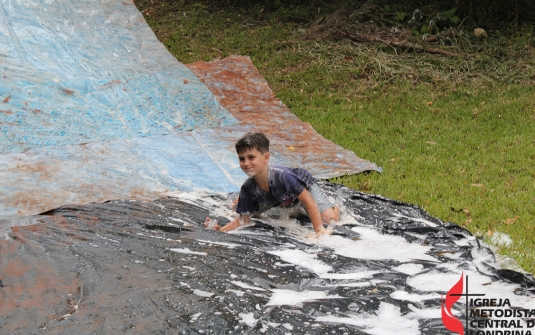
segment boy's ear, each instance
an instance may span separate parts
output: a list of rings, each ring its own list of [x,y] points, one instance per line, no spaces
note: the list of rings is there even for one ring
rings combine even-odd
[[[268,152],[267,151],[264,155],[264,158],[266,163],[268,162],[270,157],[270,153]]]

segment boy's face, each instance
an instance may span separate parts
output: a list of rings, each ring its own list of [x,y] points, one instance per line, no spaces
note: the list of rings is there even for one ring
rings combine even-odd
[[[263,154],[257,149],[248,149],[238,154],[238,156],[240,163],[240,167],[244,173],[246,173],[249,177],[253,177],[259,173],[265,171],[269,161],[269,151]]]

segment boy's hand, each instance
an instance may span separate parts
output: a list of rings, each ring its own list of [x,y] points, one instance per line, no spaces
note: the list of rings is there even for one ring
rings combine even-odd
[[[207,217],[205,222],[204,223],[205,227],[208,229],[216,230],[220,230],[221,227],[219,225],[217,221],[218,220],[212,220],[208,217]]]
[[[318,237],[325,235],[329,235],[333,232],[330,230],[326,229],[323,227],[319,228],[316,232],[316,238],[320,238]]]

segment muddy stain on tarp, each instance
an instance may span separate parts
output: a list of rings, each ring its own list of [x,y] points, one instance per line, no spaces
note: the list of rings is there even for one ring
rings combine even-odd
[[[351,151],[345,149],[326,139],[315,131],[310,124],[302,121],[289,110],[273,93],[268,84],[248,57],[244,56],[230,56],[226,58],[207,62],[197,62],[186,65],[208,88],[220,103],[243,125],[251,125],[257,130],[264,132],[271,141],[271,149],[274,153],[285,157],[286,165],[303,167],[313,172],[316,177],[325,178],[367,171],[382,171],[382,169],[369,161],[360,158]]]
[[[371,196],[333,184],[322,184],[324,190],[343,204],[344,225],[334,227],[333,235],[315,241],[308,235],[312,230],[306,216],[290,223],[278,221],[276,213],[256,220],[254,225],[228,235],[203,229],[201,223],[208,214],[225,224],[229,219],[229,200],[224,196],[165,198],[154,201],[136,201],[120,200],[97,204],[66,206],[28,219],[24,226],[11,227],[8,239],[0,242],[0,312],[0,332],[16,334],[73,334],[176,334],[231,334],[244,332],[278,334],[326,334],[378,334],[388,322],[380,318],[396,318],[406,323],[401,334],[443,334],[445,330],[440,320],[440,296],[455,283],[442,278],[457,280],[461,272],[470,273],[473,290],[490,296],[498,289],[510,299],[512,306],[529,308],[534,300],[534,281],[527,276],[505,272],[494,267],[492,253],[484,247],[466,230],[431,217],[417,207],[376,196]],[[455,309],[462,315],[464,304]],[[3,220],[0,224],[10,226],[10,220]],[[418,287],[417,282],[428,283]]]

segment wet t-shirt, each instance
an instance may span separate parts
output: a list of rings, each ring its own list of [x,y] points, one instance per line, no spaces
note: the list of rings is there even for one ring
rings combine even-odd
[[[298,197],[304,189],[307,189],[315,183],[315,179],[307,170],[299,168],[291,168],[283,166],[273,165],[275,166],[269,166],[268,170],[269,192],[266,192],[259,187],[253,178],[248,178],[242,186],[236,211],[241,214],[246,213],[255,214],[273,207],[279,207],[283,208],[295,205],[298,201]]]

